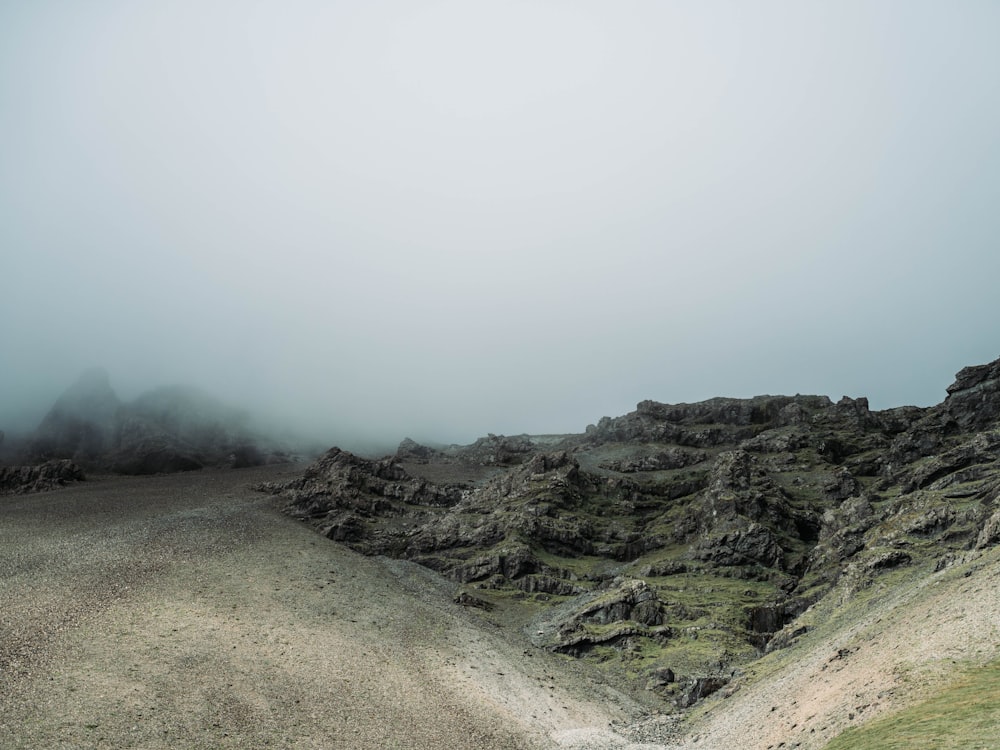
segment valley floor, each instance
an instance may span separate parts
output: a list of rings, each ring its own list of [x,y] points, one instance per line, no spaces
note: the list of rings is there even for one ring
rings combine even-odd
[[[147,478],[107,477],[41,495],[0,498],[0,748],[408,748],[653,748],[615,734],[611,728],[641,717],[645,708],[566,661],[510,638],[451,602],[451,587],[412,565],[358,556],[275,511],[272,499],[248,489],[254,482],[289,479],[301,466],[236,471],[202,472]]]

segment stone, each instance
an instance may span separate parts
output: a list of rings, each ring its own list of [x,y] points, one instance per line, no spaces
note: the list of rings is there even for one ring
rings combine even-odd
[[[776,537],[770,530],[758,523],[750,522],[746,528],[714,536],[705,537],[695,544],[690,553],[692,559],[711,562],[717,565],[726,566],[753,565],[757,564],[770,568],[781,568],[784,552]]]
[[[729,682],[729,678],[720,676],[703,676],[689,680],[684,686],[684,691],[675,701],[677,706],[683,708],[690,707],[721,689]]]
[[[1000,543],[1000,509],[996,509],[988,519],[983,526],[977,537],[975,545],[976,549],[983,549]]]
[[[966,367],[957,373],[955,382],[946,388],[948,395],[942,406],[948,419],[955,422],[963,430],[981,429],[996,424],[1000,417],[1000,359],[988,364]]]
[[[650,674],[649,679],[649,684],[653,687],[660,687],[676,682],[676,676],[673,670],[668,667],[655,668]]]
[[[398,446],[395,456],[397,460],[402,461],[408,460],[415,461],[427,461],[436,456],[443,455],[441,452],[420,444],[409,438],[405,438]]]
[[[454,598],[455,603],[463,606],[477,608],[486,611],[490,611],[494,608],[493,604],[481,598],[473,596],[467,592],[461,591]]]
[[[846,467],[841,467],[835,471],[832,475],[823,485],[823,491],[830,500],[837,502],[841,502],[846,499],[860,494],[862,489],[862,485]]]
[[[49,491],[73,482],[84,481],[85,475],[78,465],[67,459],[61,460],[51,460],[38,465],[0,467],[0,494],[25,494]]]

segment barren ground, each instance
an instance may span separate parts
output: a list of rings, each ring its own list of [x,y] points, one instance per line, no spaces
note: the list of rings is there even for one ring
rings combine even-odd
[[[414,566],[358,556],[275,511],[272,498],[248,489],[254,481],[291,479],[302,467],[206,472],[148,478],[103,478],[42,495],[0,498],[0,747],[5,748],[490,748],[661,748],[626,740],[608,726],[640,715],[640,707],[608,685],[598,683],[564,659],[531,648],[450,602],[453,588]]]

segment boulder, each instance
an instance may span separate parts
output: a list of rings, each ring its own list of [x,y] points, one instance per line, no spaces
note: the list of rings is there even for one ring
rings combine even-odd
[[[405,438],[398,446],[395,456],[398,461],[408,461],[425,462],[437,456],[443,455],[441,452],[420,444],[409,438]]]
[[[784,552],[773,532],[756,522],[750,522],[746,528],[703,538],[694,545],[689,553],[692,559],[711,563],[722,566],[760,565],[764,567],[782,569]]]
[[[955,423],[964,431],[982,429],[995,424],[1000,420],[1000,358],[988,364],[966,367],[957,373],[955,382],[946,388],[948,395],[942,406],[947,419]]]
[[[674,701],[678,707],[687,708],[723,688],[729,681],[729,677],[715,676],[704,676],[688,679],[682,687],[683,693]]]
[[[822,489],[824,493],[831,501],[840,502],[848,498],[856,496],[860,494],[862,489],[862,485],[852,474],[846,467],[841,467],[834,472],[827,481],[823,484]]]
[[[986,521],[977,537],[975,545],[976,549],[983,549],[1000,543],[1000,509],[997,509]]]

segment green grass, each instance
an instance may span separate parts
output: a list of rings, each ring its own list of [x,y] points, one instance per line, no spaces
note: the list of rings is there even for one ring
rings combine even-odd
[[[992,750],[1000,745],[1000,660],[986,666],[970,670],[941,690],[933,697],[908,709],[858,728],[848,729],[826,746],[826,750],[955,750]]]

